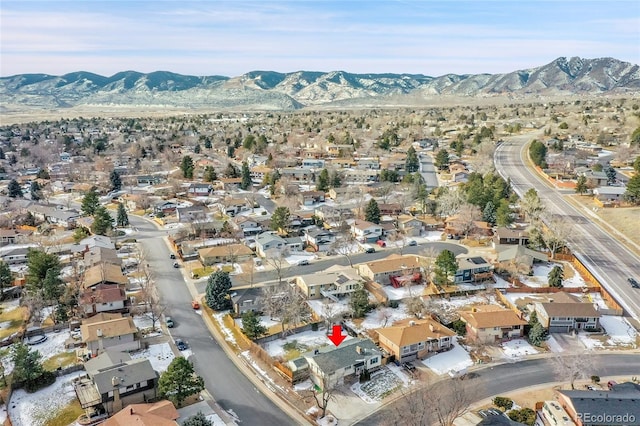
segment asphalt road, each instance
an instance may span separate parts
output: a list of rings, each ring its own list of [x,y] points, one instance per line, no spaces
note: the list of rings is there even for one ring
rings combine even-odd
[[[335,256],[326,257],[311,261],[309,265],[303,266],[285,266],[282,270],[282,278],[284,279],[299,275],[310,274],[322,271],[334,265],[346,266],[350,264],[345,255],[333,255]],[[411,247],[407,246],[402,250],[403,254],[419,254],[427,249],[432,248],[439,252],[446,249],[450,250],[456,255],[469,252],[464,246],[458,244],[445,242],[430,242]],[[395,248],[383,249],[376,247],[376,253],[359,253],[351,256],[353,264],[382,259],[393,253],[399,253],[401,249]],[[268,282],[279,279],[275,270],[255,272],[254,279],[254,283]],[[232,276],[232,282],[234,287],[240,287],[247,286],[249,283],[242,276]],[[206,288],[207,280],[206,278],[196,281],[196,287],[199,293],[204,293]]]
[[[135,236],[144,249],[162,302],[166,307],[165,314],[171,316],[176,325],[170,331],[173,338],[182,338],[191,348],[193,355],[189,358],[194,364],[196,370],[204,379],[206,388],[223,409],[235,415],[242,423],[279,426],[297,423],[262,394],[261,394],[227,356],[223,350],[211,336],[200,315],[192,309],[190,303],[192,298],[179,269],[173,268],[169,250],[162,237],[166,235],[166,231],[159,231],[154,225],[143,219],[130,215],[130,222],[138,231]]]
[[[438,187],[438,182],[435,168],[433,164],[433,160],[431,156],[427,154],[420,153],[419,155],[420,169],[419,169],[428,190],[434,189]]]
[[[630,277],[640,278],[640,259],[617,240],[594,223],[588,213],[569,204],[562,193],[549,187],[535,172],[525,165],[523,158],[526,153],[525,144],[533,137],[527,135],[513,138],[497,147],[494,159],[497,170],[504,179],[510,178],[512,187],[521,198],[525,192],[534,187],[550,213],[565,217],[572,225],[571,233],[567,240],[572,251],[623,307],[627,314],[640,321],[640,289],[635,289],[626,281]]]
[[[473,379],[469,379],[469,384],[474,384],[475,400],[480,401],[487,398],[532,386],[560,381],[553,369],[552,358],[542,358],[503,364],[473,371],[477,374]],[[611,376],[636,376],[640,374],[640,356],[636,354],[594,354],[589,356],[594,366],[593,371],[588,375]],[[385,424],[383,420],[391,418],[394,404],[393,403],[355,424],[363,426]]]

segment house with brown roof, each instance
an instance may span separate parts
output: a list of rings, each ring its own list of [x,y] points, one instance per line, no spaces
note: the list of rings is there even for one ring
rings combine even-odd
[[[16,229],[8,229],[4,228],[0,230],[0,246],[24,243],[28,242],[29,238],[34,232],[30,230]]]
[[[429,317],[428,319],[409,319],[396,322],[393,326],[375,329],[378,336],[378,343],[381,348],[394,355],[396,360],[400,362],[408,362],[417,359],[422,359],[426,357],[430,354],[445,351],[451,349],[456,333]]]
[[[92,266],[85,270],[82,285],[82,289],[87,289],[95,286],[99,284],[112,284],[124,286],[129,282],[127,277],[124,275],[120,266],[104,262]]]
[[[124,317],[120,314],[108,314],[103,312],[85,320],[84,319],[80,328],[82,341],[86,346],[87,353],[95,356],[103,352],[107,349],[112,349],[125,352],[132,351],[140,349],[140,343],[137,339],[137,334],[138,330],[131,317]]]
[[[465,236],[486,237],[493,235],[493,230],[491,225],[484,221],[473,221],[469,226],[469,222],[456,215],[448,217],[445,221],[444,233],[450,236],[465,237]]]
[[[167,400],[163,400],[155,403],[132,404],[122,409],[102,424],[104,426],[175,426],[179,424],[175,421],[179,418],[179,413],[172,402]]]
[[[85,267],[89,267],[103,263],[107,263],[119,266],[123,265],[122,264],[122,259],[118,257],[117,252],[115,249],[100,247],[96,246],[85,252],[83,258],[84,263]]]
[[[392,254],[386,258],[357,265],[358,273],[363,277],[369,280],[385,285],[392,284],[392,277],[410,276],[421,272],[420,263],[420,258],[415,255],[404,255]]]
[[[558,293],[547,303],[536,302],[535,309],[539,322],[550,332],[560,332],[567,333],[574,330],[596,330],[600,329],[600,324],[599,320],[601,315],[594,307],[593,303],[583,303],[574,296],[563,293]]]
[[[301,289],[303,294],[309,299],[317,299],[325,297],[329,298],[335,301],[338,299],[350,294],[362,287],[362,279],[351,268],[334,265],[326,270],[321,274],[307,274],[296,277],[296,285]]]
[[[364,242],[374,242],[381,238],[382,234],[382,227],[377,224],[363,220],[355,219],[351,225],[351,232],[354,237],[359,241]]]
[[[254,256],[254,252],[248,247],[242,244],[231,244],[227,245],[222,245],[198,249],[198,256],[203,265],[208,266],[220,263],[232,263],[243,262],[249,260]]]
[[[84,291],[81,295],[78,302],[80,308],[87,318],[102,312],[110,312],[115,313],[117,312],[124,313],[128,312],[129,300],[123,288],[117,285],[105,285],[101,284]]]
[[[476,306],[470,311],[460,311],[460,319],[466,324],[467,338],[474,342],[490,344],[524,336],[524,328],[527,322],[523,317],[512,310],[493,305]]]
[[[525,229],[513,229],[505,227],[498,227],[495,232],[494,237],[494,247],[498,245],[521,245],[526,246],[529,242],[529,232]]]
[[[397,219],[397,225],[398,229],[402,231],[406,236],[410,237],[419,236],[424,226],[423,222],[419,219],[414,216],[410,215],[400,215]]]

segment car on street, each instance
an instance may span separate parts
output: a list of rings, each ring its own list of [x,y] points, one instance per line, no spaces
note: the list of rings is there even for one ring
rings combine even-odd
[[[198,301],[197,300],[193,300],[191,303],[193,309],[200,309],[200,305]]]
[[[416,368],[413,364],[409,362],[405,362],[404,364],[403,362],[403,366],[406,370],[411,371],[415,370]]]
[[[170,259],[176,259],[176,258],[175,254],[171,253],[170,255]]]
[[[179,266],[178,262],[174,262],[173,265],[174,268],[179,268]]]
[[[415,240],[411,240],[408,244],[410,246],[416,246],[418,245],[416,241]]]
[[[375,248],[371,247],[365,249],[365,253],[374,253],[376,252]]]
[[[309,265],[309,261],[307,260],[302,260],[296,263],[298,264],[296,265],[300,266],[304,266]]]
[[[186,343],[181,339],[176,339],[175,341],[176,347],[179,349],[177,350],[183,351],[187,349],[188,347]]]
[[[165,316],[165,323],[168,328],[173,328],[175,324],[174,323],[173,319],[171,317],[167,316],[166,318]]]
[[[633,288],[640,288],[640,284],[635,279],[630,277],[629,279],[628,277],[628,281]]]

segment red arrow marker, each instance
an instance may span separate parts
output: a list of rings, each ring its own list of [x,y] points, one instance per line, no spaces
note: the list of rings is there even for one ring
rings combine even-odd
[[[339,325],[333,325],[332,331],[332,335],[328,335],[327,337],[338,347],[341,343],[347,337],[341,334],[342,330],[341,326]]]

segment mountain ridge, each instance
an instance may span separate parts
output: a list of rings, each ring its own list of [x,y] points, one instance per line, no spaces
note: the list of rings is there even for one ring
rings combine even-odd
[[[427,97],[446,95],[462,96],[537,95],[640,93],[640,69],[638,65],[611,58],[586,59],[577,57],[560,57],[546,65],[500,74],[450,74],[434,77],[422,74],[368,73],[361,74],[342,71],[298,71],[287,73],[257,70],[233,77],[217,75],[205,76],[186,75],[165,71],[145,73],[129,70],[106,76],[84,71],[71,72],[60,76],[45,74],[22,74],[0,78],[0,106],[19,105],[44,108],[89,105],[130,105],[194,107],[244,107],[264,109],[296,109],[308,106],[326,106],[338,101],[365,102],[406,95]]]

